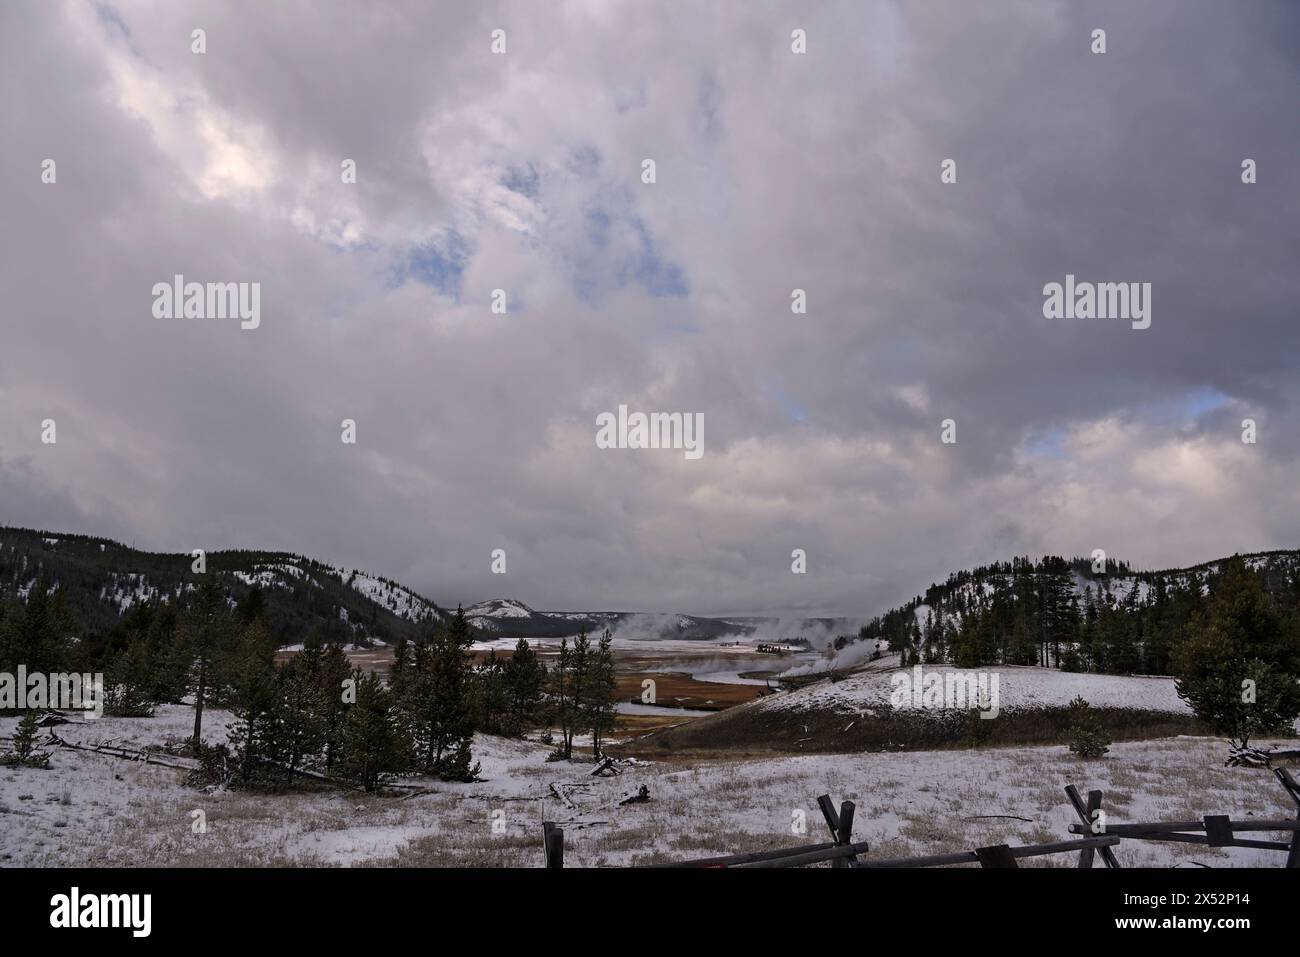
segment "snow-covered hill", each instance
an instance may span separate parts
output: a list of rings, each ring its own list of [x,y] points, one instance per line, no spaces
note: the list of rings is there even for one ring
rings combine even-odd
[[[990,688],[994,675],[1001,709],[1022,708],[1065,707],[1078,695],[1095,707],[1126,708],[1190,715],[1190,709],[1177,695],[1172,678],[1072,673],[1049,669],[1000,665],[978,670],[986,677]],[[830,710],[855,715],[873,709],[891,707],[891,693],[904,681],[915,683],[916,672],[912,667],[856,673],[836,681],[828,679],[782,694],[760,699],[749,706],[761,710],[790,711]],[[924,665],[921,678],[935,673],[941,681],[972,673],[946,666]]]
[[[350,569],[288,553],[257,551],[210,551],[203,556],[203,571],[195,571],[195,555],[144,552],[110,540],[78,535],[53,535],[26,529],[0,528],[0,597],[26,601],[40,582],[50,591],[60,587],[80,632],[108,630],[143,604],[165,600],[185,606],[205,575],[216,575],[232,606],[257,588],[273,633],[282,645],[299,643],[313,631],[325,640],[357,645],[414,636],[433,623],[445,622],[447,613],[432,601],[397,582],[356,569]]]
[[[521,601],[510,599],[494,599],[480,602],[465,609],[466,618],[526,618],[536,614],[534,610]]]

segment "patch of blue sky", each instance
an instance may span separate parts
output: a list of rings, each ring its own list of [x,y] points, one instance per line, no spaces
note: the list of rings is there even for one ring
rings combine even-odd
[[[642,286],[651,298],[684,298],[690,294],[685,271],[678,265],[663,258],[642,222],[633,215],[616,216],[604,208],[593,208],[584,215],[583,246],[572,255],[571,282],[578,296],[589,302],[596,302],[603,292],[636,284]]]
[[[522,165],[511,167],[500,180],[500,184],[510,190],[531,199],[537,199],[540,187],[540,176],[538,170],[530,162]]]
[[[1066,433],[1062,427],[1054,426],[1034,435],[1026,444],[1024,450],[1025,454],[1032,457],[1062,460],[1067,457],[1064,445]]]
[[[436,289],[443,294],[459,298],[461,282],[469,251],[468,243],[458,233],[448,232],[441,241],[432,241],[413,247],[395,271],[394,286],[400,286],[412,280]]]
[[[1211,386],[1199,386],[1160,402],[1143,406],[1138,413],[1143,417],[1160,424],[1185,425],[1191,424],[1204,415],[1222,408],[1231,401],[1231,397]],[[1064,459],[1066,455],[1064,444],[1067,432],[1063,427],[1053,426],[1032,434],[1025,444],[1024,452],[1027,456],[1043,458]]]
[[[584,211],[580,239],[562,254],[570,264],[570,281],[575,293],[585,301],[596,302],[604,292],[639,283],[652,298],[684,298],[690,294],[685,269],[663,256],[645,225],[635,213],[635,193],[624,188],[611,188],[596,184],[591,205]],[[591,146],[582,146],[572,152],[569,171],[580,177],[597,178],[601,161],[600,152]]]
[[[97,18],[103,22],[120,30],[124,37],[130,40],[131,34],[129,27],[119,14],[110,5],[103,3],[99,3],[94,6]]]
[[[1158,422],[1175,423],[1191,423],[1208,413],[1224,407],[1232,398],[1211,385],[1194,387],[1151,406],[1144,410],[1148,417]]]
[[[593,177],[598,172],[602,158],[601,154],[598,149],[590,145],[584,145],[574,150],[570,157],[569,170],[574,174],[580,177]]]
[[[585,232],[586,239],[598,250],[608,247],[612,222],[610,216],[602,210],[594,209],[587,212],[584,218]]]
[[[645,286],[647,293],[652,297],[686,297],[689,293],[684,271],[677,265],[661,258],[654,242],[642,223],[634,218],[631,223],[638,237],[638,248],[619,270],[620,286],[635,281]]]
[[[1211,386],[1202,386],[1188,392],[1183,398],[1183,402],[1185,414],[1195,418],[1207,412],[1220,408],[1230,402],[1231,398],[1226,394]]]
[[[94,7],[97,19],[108,29],[119,31],[132,55],[146,63],[150,62],[135,42],[129,26],[118,12],[111,6],[105,3],[96,3]],[[186,44],[191,43],[188,35],[185,40]]]
[[[792,422],[800,424],[807,422],[807,414],[805,408],[783,391],[778,391],[775,396],[778,406],[783,414]]]

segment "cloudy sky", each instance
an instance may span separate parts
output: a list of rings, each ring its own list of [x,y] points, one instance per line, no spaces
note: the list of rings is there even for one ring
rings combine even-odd
[[[241,546],[291,550],[396,578],[447,604],[510,595],[542,608],[871,615],[964,566],[1019,554],[1106,552],[1145,568],[1195,563],[1239,550],[1300,546],[1300,47],[1300,7],[1288,2],[748,2],[202,3],[0,2],[0,523],[105,535],[160,551]],[[1070,272],[1081,280],[1152,283],[1152,324],[1042,317],[1043,287]],[[153,318],[152,286],[179,273],[194,282],[260,282],[261,323]],[[705,452],[597,449],[595,416],[618,408],[703,414]],[[791,574],[792,549],[807,550],[807,575]],[[506,549],[507,575],[489,573],[494,548]],[[1244,417],[1258,422],[1257,444],[1240,441]],[[807,315],[791,313],[794,288],[807,290]],[[1241,183],[1242,159],[1256,160],[1258,183]],[[340,441],[342,419],[357,421],[356,445]],[[940,442],[942,419],[956,420],[957,443]],[[507,313],[491,312],[492,290],[507,290]],[[1107,52],[1092,54],[1092,29],[1105,28]],[[806,30],[807,53],[791,52],[792,30]],[[956,160],[957,183],[939,182],[946,158]],[[56,420],[57,443],[41,443],[44,419]],[[56,160],[56,183],[42,183],[43,160]],[[357,183],[342,183],[343,160],[355,160]]]

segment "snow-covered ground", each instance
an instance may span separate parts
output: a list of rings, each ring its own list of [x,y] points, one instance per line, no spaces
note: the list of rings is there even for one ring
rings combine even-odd
[[[1216,813],[1242,818],[1293,818],[1296,810],[1267,771],[1223,768],[1224,742],[1186,737],[1116,744],[1103,761],[1076,761],[1063,746],[978,750],[801,756],[701,765],[640,764],[613,778],[591,778],[589,764],[546,761],[546,746],[479,736],[474,746],[485,780],[471,784],[430,784],[437,792],[403,799],[332,790],[293,795],[205,794],[182,785],[182,772],[88,753],[55,751],[51,770],[0,769],[0,865],[416,865],[541,866],[541,822],[560,822],[566,831],[566,865],[593,866],[687,858],[825,840],[816,798],[821,793],[858,802],[855,836],[872,844],[870,856],[880,858],[1066,839],[1073,814],[1062,789],[1066,783],[1105,791],[1104,806],[1113,822],[1185,819]],[[82,742],[109,741],[138,746],[182,739],[194,720],[189,707],[168,706],[152,719],[104,719],[57,728],[65,739]],[[1124,866],[1281,865],[1279,852],[1128,841],[1116,850]],[[204,718],[207,737],[216,737],[229,714],[210,709]],[[1027,866],[1074,866],[1073,854],[1022,862]],[[618,800],[647,785],[652,801],[619,807]],[[16,719],[2,718],[0,735],[11,735]],[[553,794],[552,784],[574,804],[572,809]],[[206,821],[206,832],[196,832],[197,810]],[[1027,820],[989,819],[980,815],[1010,815]],[[808,832],[794,833],[801,816]]]
[[[427,616],[435,614],[435,609],[430,603],[403,586],[367,574],[355,569],[351,574],[342,573],[342,577],[356,592],[372,600],[400,618],[415,622],[421,621]]]
[[[488,601],[480,602],[465,609],[465,617],[476,618],[524,618],[531,617],[535,612],[529,607],[523,603],[512,599],[494,599]]]
[[[1052,707],[1065,706],[1078,695],[1097,707],[1127,708],[1189,714],[1191,709],[1177,696],[1173,678],[1102,675],[1066,672],[1035,667],[997,666],[972,670],[957,669],[946,665],[922,665],[922,675],[987,675],[989,683],[996,674],[1001,709]],[[914,668],[860,672],[834,682],[828,679],[782,695],[761,699],[750,707],[791,711],[830,710],[858,713],[866,709],[888,707],[894,690],[893,677],[900,674],[914,680]]]

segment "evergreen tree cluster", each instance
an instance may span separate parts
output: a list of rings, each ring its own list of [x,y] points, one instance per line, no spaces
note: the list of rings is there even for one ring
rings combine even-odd
[[[606,629],[594,648],[586,632],[581,633],[571,646],[564,638],[550,676],[549,715],[562,733],[554,758],[572,759],[575,735],[590,731],[593,737],[593,751],[598,757],[601,752],[601,741],[614,726],[616,714],[616,682],[610,631]]]
[[[1300,635],[1300,554],[1280,551],[1247,564],[1240,555],[1215,565],[1169,572],[1134,572],[1126,563],[1107,560],[1104,573],[1093,572],[1091,559],[1048,557],[1036,562],[1024,557],[951,575],[946,583],[933,585],[921,596],[866,623],[857,640],[884,641],[905,663],[950,663],[966,669],[997,664],[1032,665],[1093,673],[1174,675],[1174,653],[1197,633],[1228,570],[1238,568],[1254,581],[1290,636]],[[919,621],[917,610],[928,606]]]
[[[395,642],[399,637],[418,638],[426,614],[445,622],[449,617],[438,605],[385,578],[377,578],[362,591],[354,587],[358,572],[339,569],[295,553],[243,550],[207,552],[205,573],[194,572],[192,555],[144,552],[107,539],[0,526],[0,599],[16,600],[31,593],[37,582],[60,586],[64,602],[88,640],[103,641],[142,606],[166,601],[185,607],[197,597],[205,577],[216,576],[234,601],[242,601],[252,592],[259,591],[265,620],[278,645],[302,642],[313,633],[324,643]]]
[[[351,665],[339,644],[324,645],[316,638],[308,639],[302,651],[282,662],[275,661],[275,646],[262,620],[234,614],[205,617],[201,601],[183,635],[192,656],[190,673],[195,705],[195,742],[202,742],[202,702],[222,704],[234,717],[226,744],[196,747],[208,777],[247,787],[290,786],[305,773],[353,781],[368,792],[399,775],[420,773],[451,781],[475,780],[480,769],[471,756],[475,730],[474,673],[468,649],[472,641],[468,623],[460,609],[447,627],[431,626],[421,641],[398,643],[389,680]]]
[[[562,664],[552,676],[526,638],[519,640],[510,658],[491,654],[477,666],[470,651],[473,631],[460,608],[445,627],[430,618],[416,640],[398,639],[388,680],[352,667],[340,645],[309,636],[301,652],[279,661],[262,591],[254,586],[236,600],[213,574],[182,604],[167,599],[136,604],[113,629],[92,638],[81,634],[63,588],[37,581],[24,601],[0,603],[0,671],[97,672],[105,674],[105,713],[118,716],[147,717],[160,704],[193,702],[194,724],[188,747],[201,764],[194,781],[263,788],[292,786],[307,772],[349,779],[370,790],[399,773],[420,773],[452,781],[473,781],[480,771],[471,754],[475,731],[514,736],[555,719],[566,726],[566,757],[571,756],[574,731],[592,731],[597,745],[614,724],[614,664],[608,631],[594,648],[585,635],[561,653]],[[226,708],[234,718],[226,741],[215,745],[205,740],[205,710]]]

